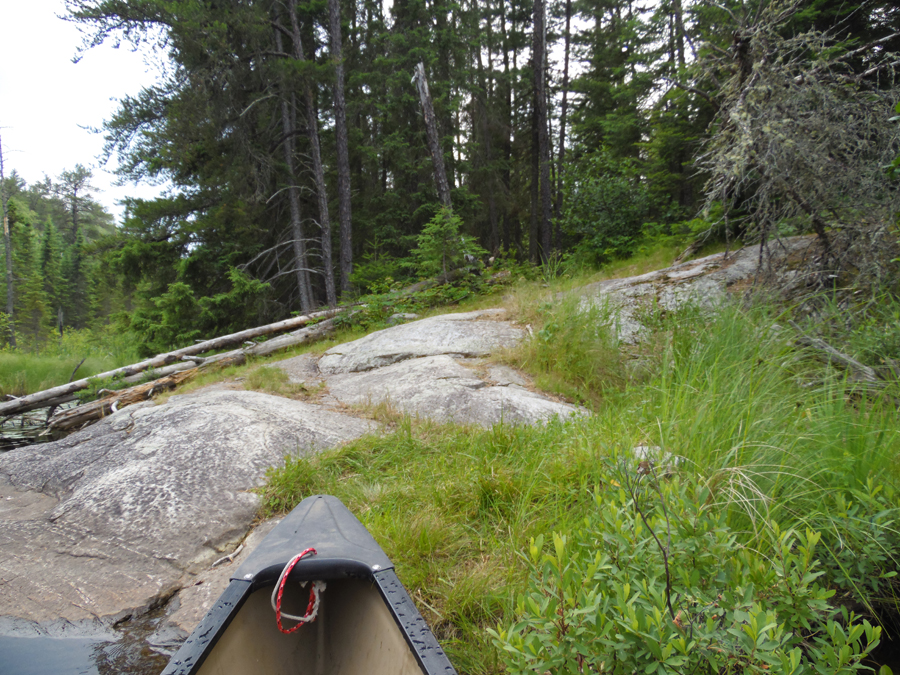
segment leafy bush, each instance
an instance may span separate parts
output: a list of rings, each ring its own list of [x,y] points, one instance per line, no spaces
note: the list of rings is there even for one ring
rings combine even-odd
[[[481,279],[472,275],[466,275],[451,284],[444,284],[413,293],[400,293],[399,284],[395,282],[391,284],[391,289],[381,293],[374,293],[360,298],[361,308],[335,316],[335,325],[345,327],[356,326],[371,330],[381,329],[389,325],[392,315],[400,313],[416,313],[428,308],[457,303],[482,291]]]
[[[566,207],[562,222],[562,229],[570,236],[577,240],[579,248],[593,254],[599,263],[631,254],[641,238],[642,224],[649,213],[650,201],[646,188],[627,165],[616,166],[604,155],[595,155],[583,159],[567,172]]]
[[[529,553],[532,570],[526,591],[519,596],[515,624],[490,631],[510,673],[761,673],[853,673],[866,668],[860,663],[880,641],[881,629],[830,607],[827,601],[835,592],[818,585],[823,572],[815,554],[820,535],[813,531],[781,530],[775,522],[767,523],[765,551],[742,546],[720,512],[710,506],[713,494],[703,485],[681,480],[657,481],[654,472],[645,470],[635,478],[624,476],[595,491],[595,508],[579,530],[552,534],[552,545],[545,546],[543,534],[532,540]]]

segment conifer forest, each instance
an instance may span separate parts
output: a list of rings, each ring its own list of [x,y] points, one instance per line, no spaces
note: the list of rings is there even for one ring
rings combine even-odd
[[[879,237],[898,237],[900,112],[900,6],[890,0],[655,0],[392,0],[67,0],[67,19],[83,29],[85,50],[102,41],[151,50],[166,66],[155,86],[131,93],[104,124],[105,158],[124,180],[168,185],[160,199],[127,201],[124,221],[118,226],[93,198],[90,171],[81,166],[29,186],[7,161],[2,183],[5,226],[4,341],[39,345],[58,331],[116,323],[150,352],[347,301],[422,277],[423,232],[439,231],[465,248],[462,258],[541,265],[598,263],[629,255],[643,240],[680,235],[688,241],[773,241],[786,234],[813,233],[823,242],[823,268],[833,277],[848,268],[865,273],[859,249],[879,250]]]

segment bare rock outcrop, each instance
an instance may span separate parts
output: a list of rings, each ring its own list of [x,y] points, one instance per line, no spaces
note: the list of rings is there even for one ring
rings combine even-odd
[[[397,409],[415,416],[429,418],[437,421],[490,426],[501,423],[510,424],[532,424],[545,422],[553,416],[566,417],[580,412],[575,407],[552,400],[516,384],[490,385],[473,371],[446,354],[407,360],[361,373],[349,373],[330,377],[327,382],[330,393],[343,403],[352,404],[388,402]]]
[[[524,330],[499,320],[506,313],[501,308],[456,314],[447,314],[396,326],[372,333],[355,341],[333,347],[324,354],[317,365],[324,375],[366,371],[386,366],[409,359],[429,356],[448,355],[459,357],[476,357],[487,356],[499,348],[512,346],[524,338]]]
[[[592,305],[608,305],[611,319],[615,322],[619,340],[627,344],[637,342],[643,329],[639,316],[642,309],[675,310],[689,303],[712,309],[727,297],[736,283],[749,284],[770,275],[778,275],[782,283],[794,273],[778,263],[790,256],[802,257],[816,253],[816,245],[810,237],[794,237],[771,243],[761,257],[759,245],[746,247],[729,253],[719,253],[638,276],[607,280],[588,285],[579,290],[583,294],[582,308]]]
[[[0,587],[0,616],[15,616],[34,620],[112,618],[145,608],[183,585],[182,576],[206,567],[245,536],[258,510],[258,497],[250,490],[261,485],[267,468],[281,463],[285,454],[309,452],[339,444],[376,428],[376,424],[301,402],[255,392],[214,390],[173,398],[164,406],[132,406],[60,441],[18,449],[0,456]]]

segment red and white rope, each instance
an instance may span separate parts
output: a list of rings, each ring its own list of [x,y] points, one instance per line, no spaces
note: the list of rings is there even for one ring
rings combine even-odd
[[[281,609],[282,599],[287,578],[293,568],[301,559],[310,554],[314,555],[318,552],[313,548],[308,548],[292,558],[285,566],[273,591],[271,602],[276,615],[276,622],[279,630],[285,634],[291,634],[305,624],[316,620],[319,608],[321,591],[325,590],[326,584],[322,581],[314,581],[311,586],[309,598],[305,614],[301,617],[283,613]],[[282,624],[282,618],[298,622],[295,626],[286,630]],[[305,587],[306,582],[302,582],[300,587]]]

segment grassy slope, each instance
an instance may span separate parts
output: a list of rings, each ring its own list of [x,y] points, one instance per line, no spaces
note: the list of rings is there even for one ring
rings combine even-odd
[[[839,375],[791,347],[788,338],[772,330],[775,308],[731,309],[711,318],[687,309],[676,316],[646,316],[654,336],[640,347],[621,351],[609,331],[595,329],[608,318],[600,308],[579,316],[572,301],[559,303],[556,294],[603,278],[631,276],[666,266],[676,251],[660,248],[597,273],[518,282],[495,295],[470,298],[454,308],[433,308],[424,315],[505,305],[520,322],[532,325],[535,337],[516,350],[493,357],[529,371],[539,386],[591,408],[593,417],[534,428],[500,427],[488,430],[412,420],[382,406],[368,413],[386,424],[388,431],[312,457],[289,457],[284,468],[271,472],[264,493],[266,514],[286,512],[308,494],[329,493],[340,497],[381,543],[461,673],[495,673],[504,670],[485,629],[510,624],[530,570],[525,553],[533,536],[575,530],[595,506],[594,491],[618,483],[630,447],[651,443],[685,459],[680,469],[708,486],[735,535],[748,547],[760,547],[773,520],[785,527],[814,527],[825,533],[821,564],[843,596],[883,605],[894,592],[889,580],[878,578],[896,567],[892,557],[900,542],[895,530],[898,433],[895,399],[856,392]],[[191,389],[222,379],[242,381],[245,387],[298,398],[317,394],[284,382],[283,373],[264,363],[360,337],[357,327],[340,333],[335,339],[206,376],[188,385]]]
[[[313,457],[288,458],[285,468],[271,472],[264,494],[268,513],[284,512],[310,493],[329,493],[340,497],[371,531],[397,565],[399,575],[442,640],[460,673],[490,673],[503,671],[485,628],[512,623],[515,600],[530,569],[523,555],[533,536],[575,529],[594,505],[592,491],[615,480],[629,449],[644,442],[685,458],[681,469],[708,486],[736,536],[749,547],[761,546],[771,522],[787,527],[813,527],[825,533],[821,563],[842,593],[872,604],[891,597],[892,585],[878,576],[892,571],[897,534],[892,524],[898,503],[893,491],[900,434],[893,398],[850,392],[842,377],[793,349],[782,334],[771,329],[774,309],[726,310],[713,318],[688,309],[676,316],[648,317],[655,337],[640,349],[622,353],[603,325],[601,309],[592,316],[578,315],[571,304],[549,302],[558,290],[595,279],[523,283],[503,302],[535,329],[535,339],[500,358],[530,371],[542,385],[590,406],[594,416],[535,428],[497,427],[487,431],[413,420],[383,409],[376,413],[392,430]],[[647,271],[633,261],[617,277]]]

